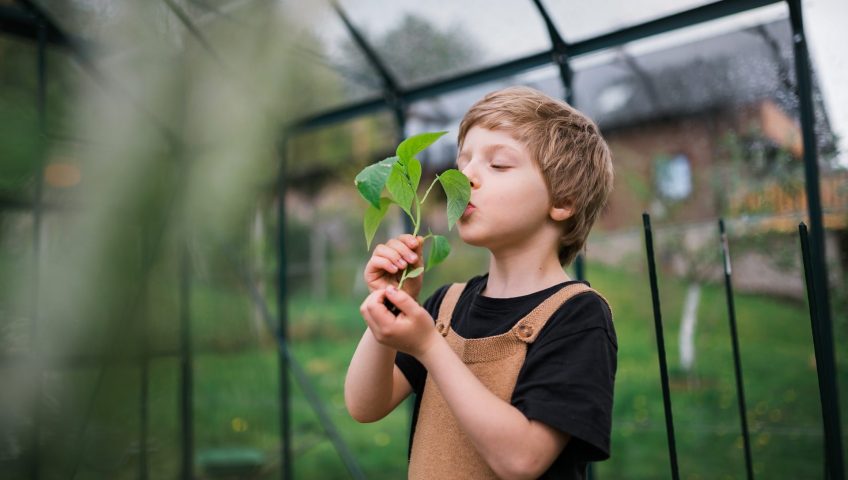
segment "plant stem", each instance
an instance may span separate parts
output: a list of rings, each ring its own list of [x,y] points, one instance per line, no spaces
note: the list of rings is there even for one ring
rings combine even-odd
[[[420,201],[416,191],[415,196],[415,217],[413,220],[414,227],[413,236],[416,237],[420,228],[421,202],[422,203],[424,202]]]
[[[415,214],[414,218],[410,213],[409,216],[413,223],[414,227],[412,235],[416,238],[420,229],[421,217],[421,206],[428,196],[433,187],[439,179],[438,174],[425,192],[423,198],[419,199],[417,192],[415,192]],[[408,265],[403,271],[397,288],[401,289],[412,266]],[[427,239],[432,237],[432,233],[430,233],[422,239],[422,246]]]
[[[434,185],[439,180],[439,176],[437,174],[436,177],[426,191],[425,194],[421,200],[420,203],[424,204],[422,203],[425,201]]]
[[[413,223],[414,226],[417,223],[415,217],[409,212],[404,211],[406,210],[402,210],[403,212],[407,214],[407,215]]]
[[[402,288],[403,284],[407,277],[408,272],[410,267],[409,266],[403,271],[401,279],[399,282],[397,289],[399,290]]]

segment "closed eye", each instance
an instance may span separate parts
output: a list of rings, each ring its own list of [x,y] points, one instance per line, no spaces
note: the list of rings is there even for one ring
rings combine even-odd
[[[491,165],[492,168],[498,170],[505,170],[511,168],[510,166],[502,165]]]

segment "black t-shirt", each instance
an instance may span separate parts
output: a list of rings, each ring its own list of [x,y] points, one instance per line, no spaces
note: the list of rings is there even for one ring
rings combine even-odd
[[[574,296],[554,313],[533,343],[529,345],[524,364],[520,370],[511,403],[529,419],[539,421],[571,435],[569,442],[550,468],[540,479],[584,479],[587,462],[607,459],[609,455],[614,380],[617,363],[617,342],[610,311],[603,299],[591,291]],[[451,320],[451,328],[463,338],[480,338],[504,333],[548,297],[575,281],[565,282],[535,293],[513,298],[493,298],[480,295],[488,280],[487,274],[470,279],[458,301]],[[427,373],[423,365],[412,356],[398,352],[396,363],[411,385],[416,396],[410,439],[410,450]],[[449,285],[444,285],[424,302],[423,306],[435,319]]]

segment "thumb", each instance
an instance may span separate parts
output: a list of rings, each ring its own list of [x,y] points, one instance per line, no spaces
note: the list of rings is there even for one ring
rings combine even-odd
[[[415,316],[419,314],[422,309],[415,299],[403,290],[399,290],[393,286],[388,286],[385,291],[388,298],[391,302],[401,310],[401,312],[408,316]]]

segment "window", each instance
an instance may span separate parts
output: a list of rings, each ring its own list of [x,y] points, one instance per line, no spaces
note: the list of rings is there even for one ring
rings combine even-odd
[[[661,196],[665,199],[676,201],[682,200],[688,198],[692,190],[692,177],[690,163],[688,157],[682,153],[670,158],[666,157],[660,157],[655,160],[655,176],[656,186]]]

